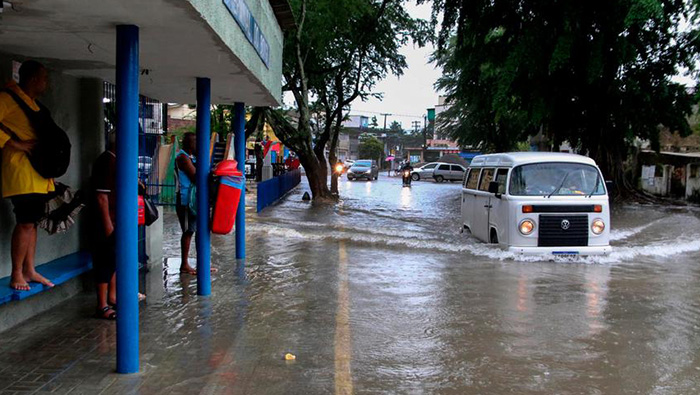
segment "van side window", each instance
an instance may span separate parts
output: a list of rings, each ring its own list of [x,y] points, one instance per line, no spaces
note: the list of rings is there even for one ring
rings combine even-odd
[[[458,165],[451,165],[451,171],[455,171],[464,172],[465,170],[465,169]]]
[[[466,180],[466,188],[475,190],[477,187],[480,173],[480,169],[476,168],[472,168],[469,172],[469,174]]]
[[[507,177],[508,173],[508,169],[498,169],[497,172],[495,182],[496,180],[499,184],[499,188],[498,193],[501,194],[505,194],[506,192]]]
[[[449,165],[443,164],[439,166],[438,170],[440,170],[449,171],[450,169]]]
[[[488,191],[488,187],[490,182],[493,181],[495,171],[492,167],[492,169],[485,169],[483,170],[481,180],[479,184],[479,190],[484,191]]]

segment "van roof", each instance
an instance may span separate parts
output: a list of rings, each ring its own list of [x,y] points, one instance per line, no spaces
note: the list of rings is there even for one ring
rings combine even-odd
[[[514,152],[510,153],[500,153],[475,156],[470,165],[474,167],[492,166],[511,167],[525,164],[547,162],[556,162],[579,163],[596,166],[595,161],[588,157],[576,154],[545,152]]]

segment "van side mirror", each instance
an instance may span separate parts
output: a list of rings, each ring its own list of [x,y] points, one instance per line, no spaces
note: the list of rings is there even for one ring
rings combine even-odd
[[[489,184],[488,188],[488,192],[494,194],[498,195],[499,187],[499,182],[495,181],[491,181]]]

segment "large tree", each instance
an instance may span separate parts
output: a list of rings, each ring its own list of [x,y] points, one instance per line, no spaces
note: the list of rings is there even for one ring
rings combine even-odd
[[[649,140],[658,148],[658,126],[662,124],[687,135],[690,131],[687,121],[693,102],[693,93],[671,79],[682,70],[695,72],[698,50],[698,32],[696,22],[699,6],[696,0],[615,0],[587,2],[575,1],[499,0],[434,0],[433,20],[443,16],[435,59],[445,70],[437,85],[446,91],[452,107],[442,122],[463,144],[481,144],[485,150],[509,150],[525,138],[541,131],[555,143],[568,141],[598,161],[606,176],[624,186],[623,167],[630,144],[636,137]]]
[[[405,0],[292,0],[291,4],[296,13],[298,21],[297,28],[285,37],[284,72],[285,81],[284,90],[293,93],[297,122],[292,122],[280,112],[267,110],[267,118],[284,144],[288,146],[298,154],[306,172],[314,199],[333,197],[327,183],[328,169],[327,162],[335,163],[338,137],[346,111],[354,100],[377,96],[372,90],[376,83],[391,73],[399,76],[407,64],[398,49],[412,38],[421,45],[428,36],[425,22],[409,17],[402,5]],[[337,178],[332,176],[333,189],[337,193]],[[326,147],[329,153],[328,162],[325,157]]]

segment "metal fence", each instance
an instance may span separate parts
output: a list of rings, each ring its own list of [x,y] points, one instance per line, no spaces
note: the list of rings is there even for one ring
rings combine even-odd
[[[175,184],[173,174],[174,163],[172,158],[176,144],[172,144],[165,137],[163,127],[163,106],[159,101],[140,95],[139,108],[139,141],[138,178],[146,185],[148,194],[154,203],[160,205],[175,205]],[[116,86],[108,82],[104,82],[105,130],[106,134],[115,128],[116,110]]]
[[[257,212],[261,211],[266,207],[272,204],[281,198],[301,182],[301,169],[295,169],[281,175],[262,182],[258,183],[257,188]]]

